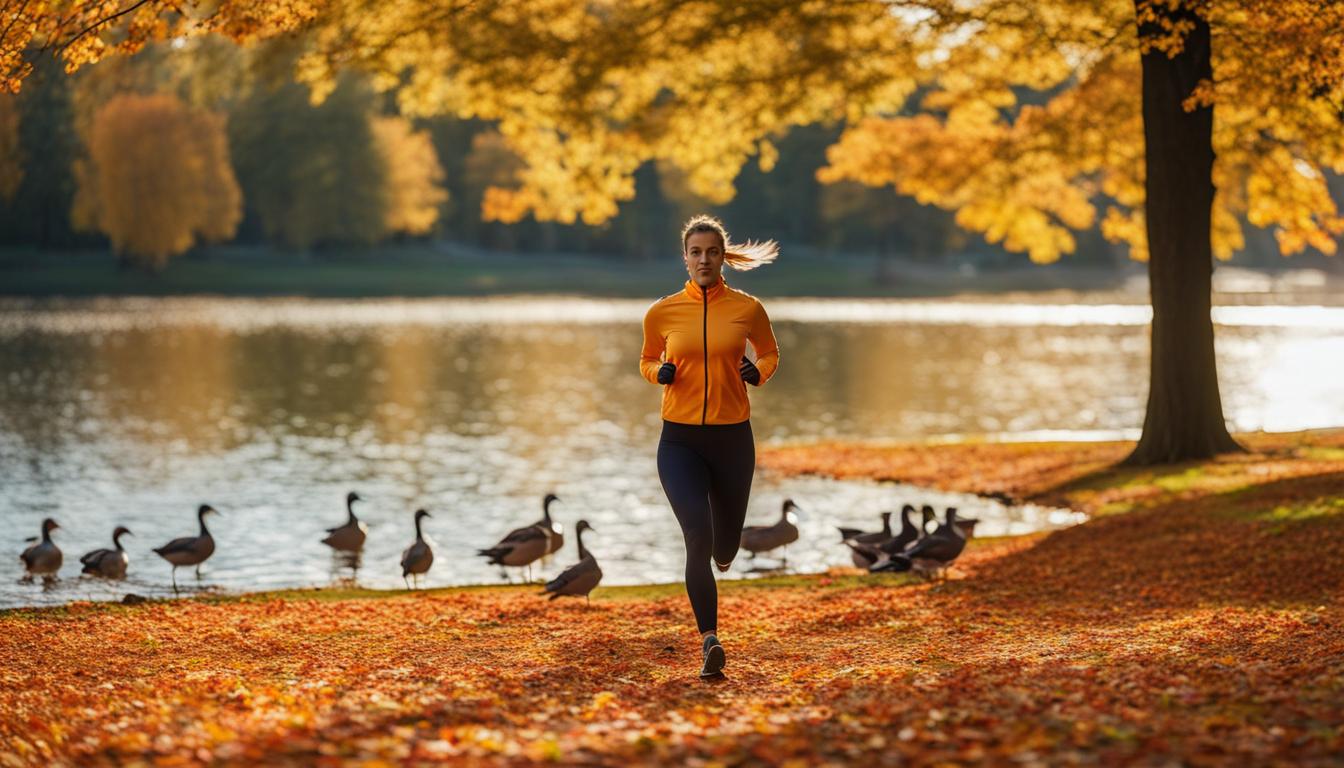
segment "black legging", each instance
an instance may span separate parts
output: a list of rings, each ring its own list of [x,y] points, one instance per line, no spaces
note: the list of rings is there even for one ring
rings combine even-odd
[[[682,529],[686,548],[685,582],[700,633],[717,629],[717,591],[709,560],[712,555],[720,564],[732,561],[738,551],[754,469],[754,441],[749,421],[724,425],[688,425],[664,421],[657,453],[657,465],[662,486]]]

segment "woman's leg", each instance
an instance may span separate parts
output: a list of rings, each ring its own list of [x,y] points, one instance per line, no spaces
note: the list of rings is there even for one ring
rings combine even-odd
[[[710,462],[711,474],[709,498],[713,530],[713,557],[722,567],[733,561],[739,549],[754,471],[754,441],[749,422],[733,426],[715,443],[715,454]]]
[[[688,594],[701,634],[715,630],[717,626],[717,589],[709,564],[713,542],[713,533],[709,503],[710,467],[697,451],[680,442],[660,440],[657,453],[657,463],[660,480],[682,530],[686,548],[685,580]]]

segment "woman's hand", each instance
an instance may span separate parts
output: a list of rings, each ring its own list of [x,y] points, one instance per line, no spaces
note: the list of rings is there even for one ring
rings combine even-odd
[[[664,362],[657,371],[657,383],[664,385],[671,384],[675,376],[676,366],[670,362]]]
[[[754,364],[747,357],[743,356],[739,368],[742,380],[758,387],[760,383],[760,372]]]

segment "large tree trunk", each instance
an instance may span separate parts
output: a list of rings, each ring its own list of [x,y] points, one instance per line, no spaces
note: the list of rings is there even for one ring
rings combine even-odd
[[[1211,37],[1208,22],[1184,6],[1172,10],[1155,3],[1161,14],[1195,23],[1180,53],[1173,58],[1155,48],[1142,55],[1142,102],[1146,149],[1146,216],[1152,308],[1150,391],[1140,443],[1124,463],[1143,465],[1198,459],[1241,449],[1226,430],[1218,387],[1211,316],[1212,267],[1211,220],[1213,197],[1212,107],[1206,106],[1187,112],[1181,104],[1200,80],[1211,77]],[[1146,25],[1140,27],[1141,36],[1155,31]]]

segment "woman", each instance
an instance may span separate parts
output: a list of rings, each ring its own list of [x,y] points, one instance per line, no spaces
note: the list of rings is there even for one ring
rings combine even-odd
[[[754,447],[746,385],[760,386],[771,378],[778,366],[779,351],[765,309],[756,298],[727,286],[720,273],[724,264],[743,271],[774,260],[779,252],[775,242],[733,244],[721,223],[711,216],[696,216],[683,229],[683,257],[689,278],[681,291],[656,301],[645,314],[640,370],[649,382],[663,385],[662,406],[663,428],[656,456],[660,480],[682,530],[686,548],[685,581],[702,641],[703,677],[719,676],[725,664],[724,650],[717,637],[717,589],[709,564],[711,556],[720,572],[727,571],[738,550],[754,469]],[[744,354],[748,340],[756,354],[754,362]]]

